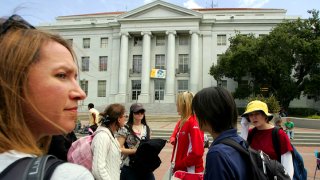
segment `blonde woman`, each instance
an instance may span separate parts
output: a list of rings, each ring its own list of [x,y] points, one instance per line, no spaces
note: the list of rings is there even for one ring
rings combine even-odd
[[[174,146],[172,155],[171,162],[174,161],[174,166],[173,173],[178,170],[189,172],[198,173],[203,172],[204,168],[203,164],[204,144],[203,138],[204,134],[200,129],[198,123],[194,114],[192,110],[192,106],[193,94],[187,91],[188,92],[179,93],[177,99],[176,106],[177,104],[177,111],[180,116],[180,118],[176,125],[174,130],[170,138],[170,143]]]
[[[0,100],[1,104],[0,113],[0,172],[16,161],[28,157],[38,157],[45,153],[41,145],[46,144],[52,135],[66,134],[74,129],[77,115],[78,101],[85,99],[86,96],[79,86],[77,76],[78,70],[72,49],[68,43],[59,36],[47,33],[36,29],[22,18],[18,15],[13,15],[6,19],[0,19],[0,45],[1,49],[0,54]],[[69,163],[64,163],[57,166],[49,179],[54,180],[69,179],[80,180],[78,179],[90,180],[94,178],[89,171],[81,166]],[[21,179],[21,173],[15,174],[15,179]]]

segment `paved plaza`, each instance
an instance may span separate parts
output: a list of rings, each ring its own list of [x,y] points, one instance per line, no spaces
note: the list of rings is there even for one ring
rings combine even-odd
[[[314,154],[314,150],[316,150],[320,151],[320,147],[306,147],[298,146],[297,149],[303,157],[306,169],[308,170],[308,179],[313,179],[316,165],[316,160]],[[161,180],[168,169],[170,165],[170,160],[172,152],[172,146],[171,144],[167,144],[161,152],[160,155],[161,161],[162,159],[162,163],[160,166],[154,173],[157,180]],[[152,121],[148,123],[151,128],[158,129],[173,129],[175,125],[175,122],[152,122]],[[295,131],[300,132],[304,131],[311,132],[319,132],[319,130],[311,129],[299,128],[295,128]],[[320,171],[317,171],[317,174],[316,179],[320,180]],[[207,148],[205,152],[206,154],[207,150]],[[205,160],[205,156],[204,154],[204,158]]]

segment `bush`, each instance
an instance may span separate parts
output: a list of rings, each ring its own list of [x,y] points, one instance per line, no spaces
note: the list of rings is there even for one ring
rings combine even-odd
[[[301,117],[305,117],[315,115],[320,113],[320,112],[314,109],[308,108],[289,108],[288,111],[288,115],[290,116]]]
[[[240,116],[244,113],[246,108],[244,107],[239,107],[237,108],[238,112],[239,117]]]
[[[320,119],[320,116],[318,115],[311,115],[313,116],[309,116],[306,118],[313,119]]]

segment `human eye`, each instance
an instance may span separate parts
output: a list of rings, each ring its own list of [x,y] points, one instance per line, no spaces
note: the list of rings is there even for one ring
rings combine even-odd
[[[67,75],[64,73],[60,73],[56,74],[56,76],[57,78],[66,79]]]

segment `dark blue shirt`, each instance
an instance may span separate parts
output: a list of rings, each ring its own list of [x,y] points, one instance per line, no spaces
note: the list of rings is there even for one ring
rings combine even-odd
[[[214,141],[211,145],[207,154],[206,158],[206,162],[204,180],[215,180],[213,179],[221,180],[246,180],[251,179],[251,168],[249,163],[249,159],[233,148],[227,145],[219,144],[219,141],[226,138],[230,138],[237,142],[241,145],[244,145],[244,141],[237,133],[237,129],[231,129],[221,133]]]

